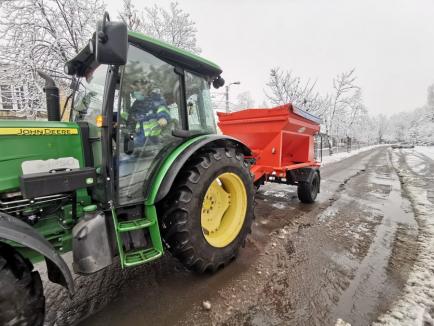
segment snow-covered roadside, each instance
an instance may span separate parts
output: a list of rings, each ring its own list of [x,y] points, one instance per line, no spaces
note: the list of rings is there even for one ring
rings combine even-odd
[[[427,165],[426,161],[422,158],[418,157],[414,155],[407,155],[405,158],[408,166],[412,169],[415,173],[420,174],[426,169]]]
[[[398,173],[402,179],[403,185],[412,201],[419,227],[419,234],[418,238],[419,246],[419,253],[402,293],[402,297],[397,300],[394,304],[384,315],[380,316],[379,321],[373,325],[432,325],[434,322],[431,315],[434,308],[434,205],[427,199],[427,191],[415,177],[412,173],[399,165],[399,159],[397,153],[392,153],[392,162]]]
[[[417,152],[423,154],[433,160],[434,160],[434,146],[416,146],[415,149]]]
[[[328,164],[340,161],[347,158],[369,150],[380,146],[386,146],[384,145],[371,145],[373,146],[369,146],[363,147],[357,150],[354,150],[350,152],[342,152],[334,154],[330,156],[324,156],[321,165],[324,166]]]

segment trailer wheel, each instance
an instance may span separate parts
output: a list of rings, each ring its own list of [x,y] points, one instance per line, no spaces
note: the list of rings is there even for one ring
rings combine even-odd
[[[304,203],[313,203],[315,200],[319,191],[320,183],[320,179],[318,173],[315,172],[315,173],[310,182],[302,181],[298,184],[297,192],[299,200]]]
[[[251,232],[251,226],[254,216],[254,186],[248,165],[244,161],[243,156],[231,149],[224,149],[220,148],[195,155],[182,170],[176,180],[171,192],[161,205],[163,212],[162,234],[165,242],[171,252],[188,268],[201,273],[206,271],[214,272],[227,264],[236,257],[239,249],[244,244],[247,234]]]
[[[42,325],[44,321],[45,303],[41,279],[39,273],[35,271],[32,272],[33,266],[28,260],[23,258],[20,254],[8,245],[0,243],[0,325]]]

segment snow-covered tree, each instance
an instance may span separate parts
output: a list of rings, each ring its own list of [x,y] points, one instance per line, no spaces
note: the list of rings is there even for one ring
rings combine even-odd
[[[366,110],[362,110],[359,114],[351,128],[351,134],[350,136],[355,142],[363,144],[370,144],[377,143],[378,134],[377,130],[378,121],[375,117],[371,117]]]
[[[40,69],[57,79],[60,86],[67,87],[69,78],[63,73],[64,63],[73,57],[88,41],[96,27],[96,21],[102,17],[105,7],[103,0],[15,0],[0,3],[0,36],[3,40],[0,44],[0,62],[7,65],[8,71],[0,76],[0,84],[8,83],[12,79],[16,87],[21,87],[28,90],[27,96],[32,106],[31,110],[35,110],[44,105],[42,90],[43,81],[37,75],[36,70]]]
[[[426,103],[424,118],[428,121],[432,123],[434,123],[434,84],[433,84],[429,86],[427,90],[427,105]]]
[[[355,69],[337,75],[333,80],[333,92],[330,94],[320,94],[316,89],[316,84],[310,81],[304,81],[299,77],[290,72],[277,68],[272,68],[265,93],[269,101],[275,105],[279,105],[290,102],[299,107],[315,115],[319,116],[322,120],[322,133],[326,136],[325,141],[332,149],[333,143],[337,143],[343,140],[349,142],[349,139],[357,138],[372,142],[379,137],[377,132],[373,132],[374,129],[378,131],[377,127],[374,128],[375,123],[375,119],[370,119],[367,110],[363,103],[361,88],[356,83]]]
[[[412,111],[406,112],[402,112],[392,115],[387,121],[388,127],[385,134],[385,140],[392,142],[406,142],[416,144],[434,145],[434,85],[430,85],[427,90],[427,99],[425,105]]]
[[[270,108],[270,104],[267,102],[268,101],[264,99],[259,106],[259,108]]]
[[[321,97],[316,90],[316,82],[311,82],[309,79],[307,82],[303,82],[301,78],[288,71],[283,71],[278,67],[276,67],[271,69],[268,83],[266,84],[269,89],[264,92],[267,98],[273,105],[280,105],[290,103],[311,113],[317,115],[321,115],[325,110],[325,106],[327,102],[327,99]]]
[[[238,94],[237,98],[237,102],[234,109],[236,110],[240,110],[248,108],[253,108],[255,104],[255,102],[250,92],[248,91],[247,91],[239,94]]]
[[[375,120],[376,124],[375,125],[375,129],[377,133],[377,139],[378,143],[383,143],[385,139],[384,138],[386,134],[388,127],[389,122],[387,117],[383,114],[381,114],[377,116]]]
[[[145,7],[141,10],[136,7],[130,0],[123,0],[123,7],[119,13],[119,17],[126,23],[130,29],[140,32],[178,47],[196,53],[202,52],[197,43],[196,35],[197,31],[195,22],[191,19],[190,14],[182,10],[177,2],[171,2],[168,9],[155,4],[153,6]]]
[[[338,74],[333,80],[333,91],[328,109],[323,116],[326,134],[339,138],[344,135],[348,138],[348,128],[352,125],[357,114],[362,110],[363,106],[362,107],[360,88],[355,83],[356,78],[354,68],[352,70]],[[332,153],[332,147],[329,141],[330,153]]]
[[[120,12],[118,14],[119,19],[123,21],[127,26],[128,29],[134,31],[139,31],[143,29],[143,11],[140,10],[133,4],[131,0],[122,0],[122,8]]]
[[[418,108],[411,112],[406,114],[406,121],[400,121],[401,125],[405,125],[404,133],[403,137],[406,142],[425,144],[429,144],[434,145],[434,122],[432,118],[433,113],[431,109],[427,104],[424,107]]]
[[[64,63],[78,53],[88,41],[96,27],[96,21],[102,17],[105,7],[104,3],[100,0],[18,0],[2,3],[1,8],[0,34],[3,40],[0,55],[1,59],[17,65],[31,65],[31,68],[41,68],[55,77],[64,78],[63,69]]]
[[[340,124],[339,118],[346,115],[348,110],[356,106],[354,102],[359,100],[360,95],[359,91],[359,87],[355,85],[354,69],[347,72],[344,72],[336,76],[333,80],[333,93],[331,99],[331,106],[327,114],[326,123],[327,131],[332,134],[334,133],[339,134],[339,130]]]

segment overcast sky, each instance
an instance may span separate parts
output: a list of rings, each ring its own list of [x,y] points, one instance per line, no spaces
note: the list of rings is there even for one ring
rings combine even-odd
[[[388,115],[402,111],[411,110],[425,103],[427,87],[434,82],[434,0],[362,0],[358,1],[342,0],[271,0],[267,1],[249,0],[179,0],[180,7],[191,15],[198,28],[198,44],[202,49],[202,55],[220,65],[224,71],[223,76],[227,82],[241,81],[241,85],[231,86],[231,99],[234,103],[237,92],[250,91],[258,104],[265,98],[264,91],[270,68],[278,66],[306,79],[317,80],[318,90],[323,94],[331,91],[333,77],[340,72],[355,68],[359,84],[362,88],[365,103],[371,113],[384,113]],[[120,0],[107,0],[112,17],[119,7]],[[137,1],[137,6],[153,5],[154,1]],[[158,0],[159,5],[168,6],[169,0]]]

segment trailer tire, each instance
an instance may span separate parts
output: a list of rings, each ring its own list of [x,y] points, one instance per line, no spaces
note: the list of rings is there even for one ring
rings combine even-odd
[[[45,310],[45,299],[43,292],[42,282],[38,272],[32,271],[33,267],[31,263],[11,247],[5,244],[0,243],[0,325],[5,325],[9,326],[16,325],[21,325],[38,326],[43,325]]]
[[[298,185],[297,192],[299,200],[303,203],[309,203],[307,204],[313,203],[316,199],[317,195],[319,191],[320,183],[320,178],[317,172],[315,172],[313,177],[312,177],[310,181],[300,181]]]
[[[194,155],[186,164],[177,177],[171,191],[158,208],[162,215],[162,233],[164,241],[171,253],[181,261],[186,267],[199,273],[208,272],[212,273],[223,267],[236,258],[240,247],[244,245],[246,237],[251,231],[251,227],[254,217],[254,197],[255,191],[249,167],[244,161],[243,155],[232,149],[218,148],[203,151]],[[226,201],[227,205],[223,206],[218,204]]]

